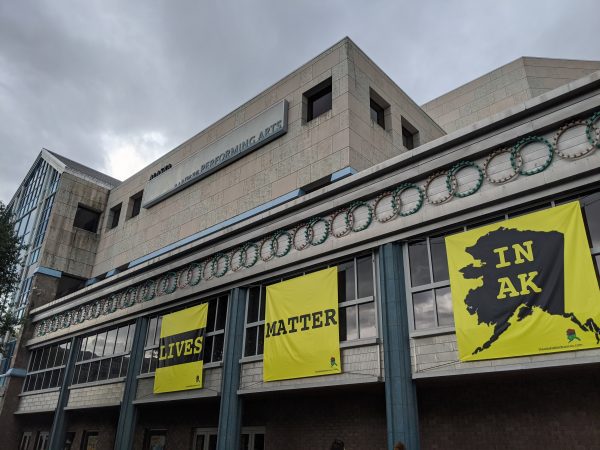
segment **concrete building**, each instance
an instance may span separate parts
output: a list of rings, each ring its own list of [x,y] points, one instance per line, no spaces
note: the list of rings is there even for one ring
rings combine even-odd
[[[345,440],[347,449],[390,449],[399,439],[412,448],[592,448],[600,442],[597,381],[600,348],[471,362],[459,361],[444,238],[447,234],[578,199],[585,217],[591,254],[600,267],[600,132],[600,63],[523,58],[419,107],[347,37],[255,97],[122,183],[43,149],[11,204],[20,219],[32,208],[19,207],[39,168],[49,166],[35,203],[40,214],[30,229],[45,230],[31,249],[18,296],[27,319],[4,378],[0,419],[6,448],[31,449],[301,449],[328,448],[334,438]],[[266,286],[326,267],[337,267],[341,368],[340,374],[264,382],[263,367]],[[154,394],[162,315],[202,303],[208,304],[202,389]]]

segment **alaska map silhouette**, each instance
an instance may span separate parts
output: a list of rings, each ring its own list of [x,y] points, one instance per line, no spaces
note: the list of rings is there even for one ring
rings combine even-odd
[[[566,311],[564,293],[564,234],[555,230],[547,232],[511,229],[502,227],[483,236],[471,247],[466,248],[466,252],[480,263],[480,267],[470,264],[459,270],[466,279],[482,279],[484,285],[469,291],[464,300],[469,314],[477,316],[478,324],[486,324],[495,327],[492,336],[472,352],[476,354],[491,347],[506,330],[511,326],[510,319],[516,314],[517,323],[523,321],[532,315],[535,307],[548,314],[560,316],[568,319],[584,332],[593,332],[597,343],[600,343],[600,329],[592,318],[582,320],[572,311]],[[536,285],[541,288],[541,292],[537,293],[530,289],[528,294],[498,299],[500,278],[507,277],[511,280],[517,290],[521,290],[518,274],[538,272],[533,280]],[[520,264],[515,264],[512,244],[520,244],[532,240],[533,262],[526,259]],[[492,251],[501,247],[509,247],[505,253],[506,261],[512,263],[505,267],[495,267],[500,261],[498,254]]]

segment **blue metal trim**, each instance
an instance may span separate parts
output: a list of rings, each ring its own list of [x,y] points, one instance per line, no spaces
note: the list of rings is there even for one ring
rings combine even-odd
[[[249,218],[273,208],[300,196],[304,194],[300,188],[290,192],[270,201],[238,215],[198,232],[137,259],[129,263],[128,268],[132,268],[149,260],[162,255],[187,244],[194,241],[207,236]]]
[[[331,173],[331,177],[330,182],[334,182],[352,175],[356,174],[357,172],[354,168],[350,167],[346,167],[337,171],[332,174]]]
[[[56,278],[61,278],[62,276],[62,272],[57,270],[41,266],[39,266],[34,272],[34,274],[38,273]]]
[[[243,353],[243,342],[247,288],[234,288],[230,295],[223,356],[223,365],[217,443],[217,450],[228,450],[240,448],[241,423],[243,404],[243,399],[238,395],[241,367],[239,361]]]
[[[108,271],[105,276],[105,278],[111,277],[112,276],[118,273],[117,269],[113,269],[109,271]]]
[[[384,344],[384,359],[387,435],[387,448],[392,449],[396,441],[402,441],[409,450],[419,450],[419,433],[416,389],[412,377],[410,354],[408,317],[404,272],[403,256],[399,245],[390,243],[380,247],[379,258],[379,272],[381,291],[381,303],[382,333]]]
[[[27,374],[27,370],[19,368],[10,368],[7,372],[1,375],[0,374],[0,378],[6,377],[25,378],[26,374]]]

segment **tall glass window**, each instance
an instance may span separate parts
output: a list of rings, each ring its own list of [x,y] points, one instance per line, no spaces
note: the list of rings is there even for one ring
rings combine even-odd
[[[63,343],[47,346],[31,351],[27,373],[23,387],[23,392],[27,392],[53,388],[60,386],[62,383],[70,349],[70,342],[63,342]]]
[[[135,324],[128,324],[87,336],[83,339],[75,367],[72,384],[87,383],[125,377],[129,366],[129,361],[135,328]]]

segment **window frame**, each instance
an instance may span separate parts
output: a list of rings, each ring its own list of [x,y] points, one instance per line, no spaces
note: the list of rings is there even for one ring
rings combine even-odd
[[[129,359],[127,363],[127,368],[123,374],[125,358],[130,356],[136,326],[135,322],[129,322],[113,327],[100,330],[82,337],[81,345],[74,364],[73,374],[69,386],[80,386],[99,383],[116,382],[125,378],[129,369]],[[81,358],[86,350],[88,339],[94,336],[94,349],[91,351],[94,352],[98,341],[98,337],[105,334],[104,346],[102,350],[102,356],[83,359]],[[125,347],[123,351],[118,353],[114,352],[116,348],[119,330],[127,326],[127,334],[125,337]],[[108,333],[116,330],[115,341],[113,345],[113,353],[108,355],[104,355]],[[113,361],[120,358],[118,377],[110,377]],[[107,371],[107,376],[101,380],[99,379],[103,361],[109,361]],[[98,363],[98,368],[96,376],[94,380],[90,380],[90,368],[94,363]],[[82,369],[80,368],[88,364],[86,380],[80,382],[78,379]]]
[[[264,334],[265,318],[261,319],[260,313],[263,300],[262,293],[266,293],[266,286],[301,276],[330,267],[338,266],[351,261],[353,265],[354,289],[354,299],[340,302],[338,296],[338,324],[340,328],[342,311],[356,306],[356,329],[359,337],[352,339],[340,340],[340,346],[350,346],[359,345],[366,340],[379,339],[381,327],[378,302],[379,297],[378,292],[379,282],[377,276],[377,265],[376,252],[372,250],[367,252],[348,256],[325,264],[302,269],[272,278],[268,278],[262,282],[248,285],[247,289],[244,320],[244,332],[241,362],[246,362],[263,359],[264,353],[264,340],[262,353],[258,353],[260,341],[260,330],[263,326],[263,340]],[[357,261],[369,257],[371,260],[373,295],[358,298],[358,280]],[[360,326],[359,305],[373,303],[375,320],[375,336],[360,337]],[[259,310],[258,321],[247,322],[249,305],[250,289],[260,287]],[[258,328],[255,346],[255,353],[246,355],[246,344],[249,328]],[[266,315],[266,303],[264,309]]]
[[[142,190],[131,196],[129,199],[127,215],[127,220],[132,219],[140,215],[142,207],[141,204],[142,204],[143,194],[144,191]]]
[[[329,77],[322,81],[310,89],[303,93],[303,104],[305,109],[304,114],[304,123],[308,123],[332,110],[333,106],[333,92],[332,88],[333,84],[332,77]],[[327,108],[315,115],[314,107],[316,102],[329,95],[331,97]]]
[[[600,281],[600,247],[590,247],[593,243],[584,207],[587,206],[583,200],[589,197],[598,196],[589,203],[600,202],[600,189],[595,188],[581,191],[563,196],[547,199],[542,198],[530,204],[522,204],[508,210],[504,209],[491,214],[484,218],[472,219],[462,224],[449,225],[445,230],[437,230],[430,235],[417,235],[406,240],[402,247],[404,264],[403,264],[405,283],[406,300],[409,322],[409,332],[412,337],[451,333],[455,331],[455,325],[438,326],[416,329],[415,324],[413,294],[430,290],[434,291],[434,309],[436,325],[439,321],[437,311],[437,304],[435,296],[435,289],[450,286],[450,280],[435,281],[433,275],[433,262],[431,256],[430,239],[438,237],[465,231],[485,225],[491,224],[526,214],[539,211],[572,201],[578,201],[581,209],[592,260],[596,270],[596,275]],[[430,283],[412,287],[410,268],[409,247],[410,243],[419,240],[426,240],[427,244],[428,259],[430,274]]]
[[[86,231],[92,233],[97,234],[101,220],[102,212],[95,209],[86,205],[79,203],[76,210],[75,217],[73,221],[73,228]],[[81,222],[81,218],[80,211],[82,212],[81,214],[87,214],[92,213],[94,216],[91,222],[93,226],[89,228],[84,227],[86,223],[78,223],[78,218],[80,222]]]
[[[212,436],[218,436],[218,428],[193,428],[192,450],[209,450],[210,438]],[[204,444],[202,449],[197,449],[198,436],[204,436]]]
[[[107,229],[110,230],[114,229],[119,225],[120,221],[120,216],[122,212],[122,202],[121,202],[116,205],[110,208],[109,211]]]
[[[210,362],[206,362],[206,352],[204,355],[204,362],[203,367],[208,368],[221,365],[223,361],[223,355],[225,347],[225,331],[227,327],[230,297],[226,291],[218,295],[214,296],[169,310],[148,317],[149,325],[144,340],[144,344],[142,362],[138,376],[152,376],[155,372],[157,365],[159,348],[160,324],[156,326],[154,339],[152,343],[148,343],[148,339],[151,328],[149,323],[153,320],[162,321],[162,317],[168,314],[213,301],[217,303],[214,320],[214,327],[212,331],[205,331],[205,351],[206,349],[206,340],[212,338]],[[214,346],[214,337],[223,335],[223,347],[220,360],[213,360]],[[225,318],[225,322],[222,329],[216,329],[220,306],[223,301],[226,305]],[[152,352],[147,371],[144,371],[144,363],[147,352]],[[208,325],[209,316],[207,317],[207,329]]]
[[[38,393],[42,391],[59,389],[63,382],[69,355],[71,351],[71,341],[67,340],[61,342],[37,348],[30,352],[28,362],[26,375],[21,390],[22,394]],[[53,379],[53,372],[58,371],[56,379],[57,382],[55,386],[51,386],[43,387],[46,380],[46,376],[49,376],[49,384],[51,384]],[[63,359],[60,365],[56,365],[59,349],[62,345],[66,346],[64,350]],[[48,366],[50,356],[53,348],[55,352],[53,364]],[[34,387],[38,385],[38,379],[41,374],[41,387],[37,389]],[[32,379],[34,384],[33,388],[29,389]],[[40,368],[43,363],[44,368]],[[36,364],[37,368],[33,369]]]
[[[240,446],[242,443],[242,436],[246,433],[249,437],[248,446],[248,450],[254,450],[255,444],[255,438],[257,434],[263,435],[263,440],[266,441],[266,427],[254,426],[256,427],[242,427],[240,434]],[[262,449],[264,450],[264,445]]]

